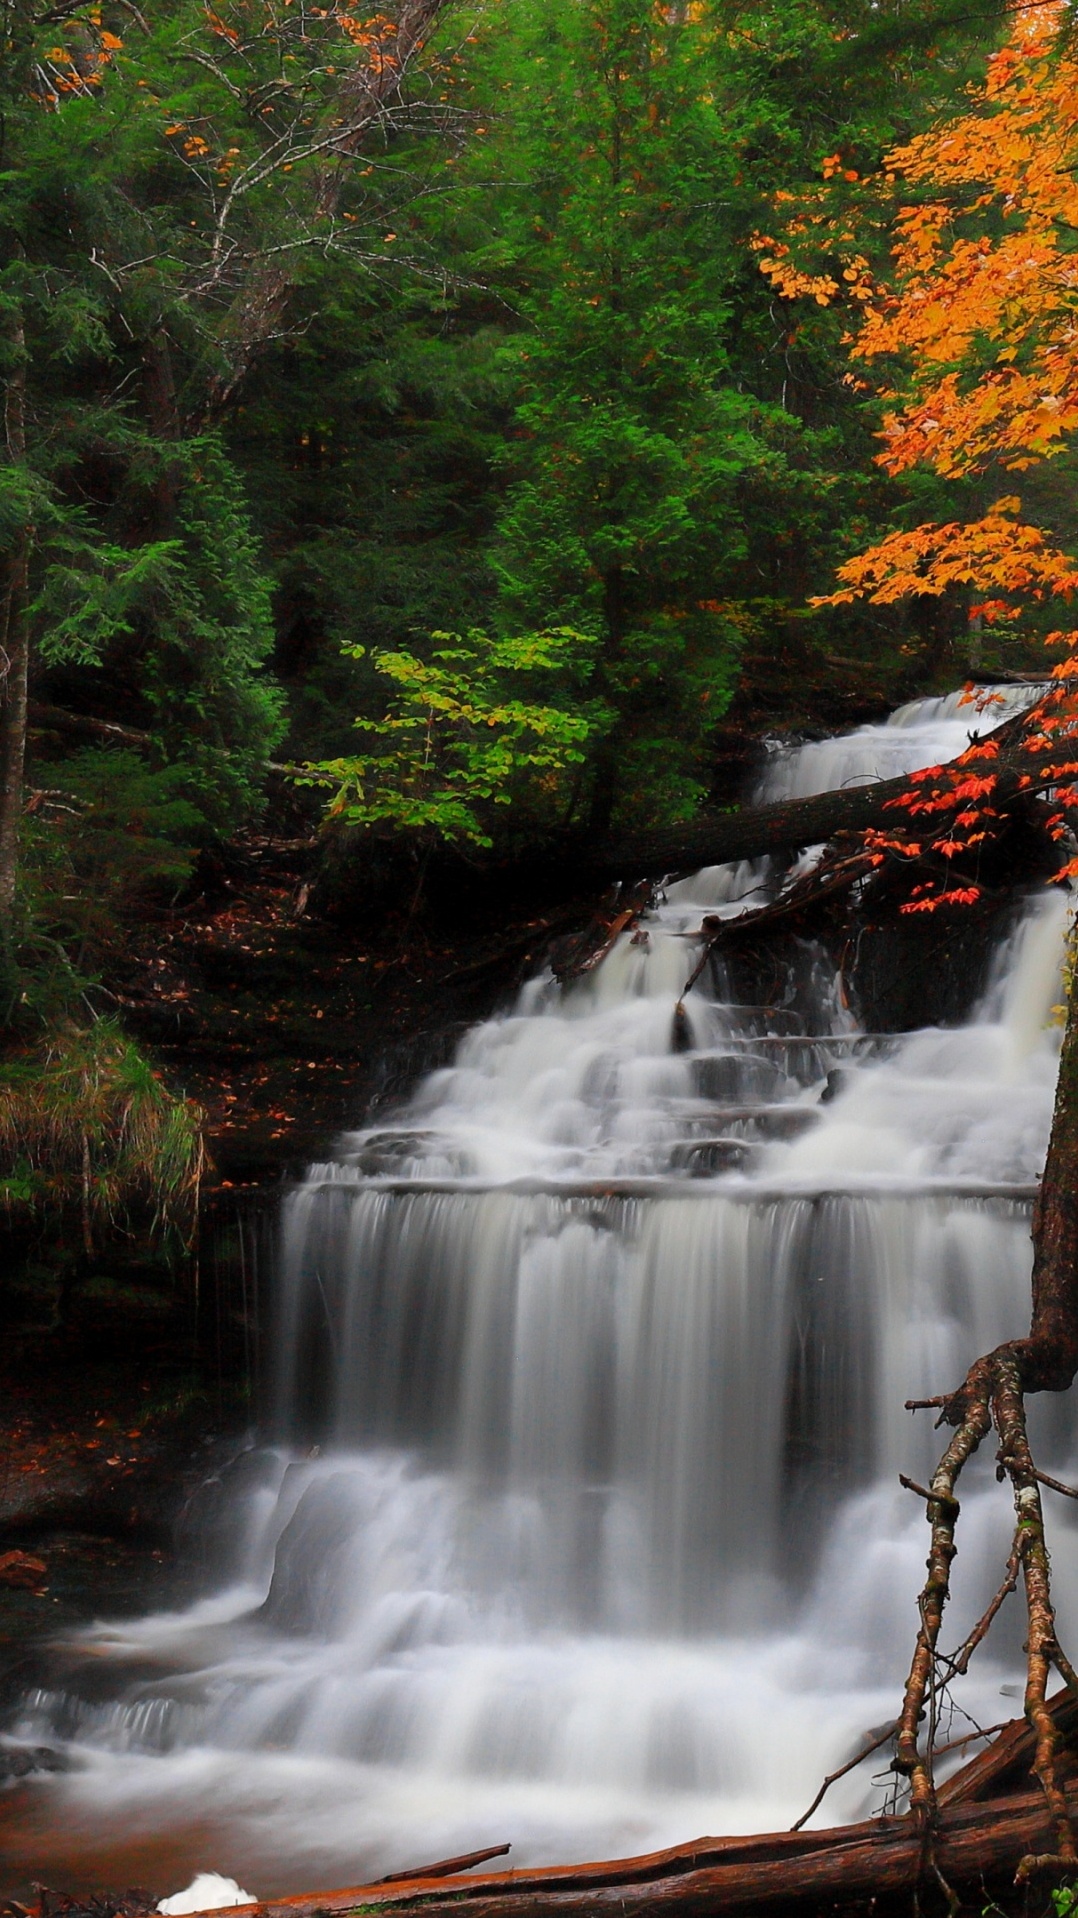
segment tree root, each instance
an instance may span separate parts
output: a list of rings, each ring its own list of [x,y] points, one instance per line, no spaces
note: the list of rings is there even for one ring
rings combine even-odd
[[[1046,1689],[1053,1667],[1078,1703],[1078,1675],[1058,1644],[1040,1486],[1071,1496],[1070,1488],[1040,1472],[1033,1459],[1026,1425],[1025,1395],[1033,1391],[1067,1391],[1078,1372],[1078,987],[1072,980],[1047,1159],[1033,1219],[1032,1309],[1029,1336],[1011,1341],[973,1362],[961,1387],[949,1396],[907,1402],[910,1409],[939,1409],[938,1425],[954,1428],[928,1488],[916,1488],[926,1500],[931,1536],[926,1579],[919,1598],[920,1623],[899,1719],[894,1768],[908,1783],[911,1813],[922,1823],[928,1847],[934,1842],[940,1803],[933,1780],[933,1750],[940,1690],[964,1672],[1010,1592],[1022,1581],[1027,1619],[1024,1711],[1033,1741],[1033,1768],[1047,1809],[1055,1851],[1031,1850],[1018,1867],[1020,1879],[1047,1870],[1074,1869],[1078,1854],[1062,1773],[1058,1698],[1049,1703]],[[998,1435],[997,1479],[1010,1479],[1016,1520],[1012,1549],[1000,1589],[952,1659],[941,1657],[938,1642],[950,1583],[960,1505],[955,1491],[961,1472],[993,1427]],[[992,1767],[973,1764],[972,1772],[986,1778]],[[927,1716],[929,1733],[922,1747],[920,1731]],[[956,1802],[944,1786],[942,1801]]]
[[[942,1405],[942,1418],[956,1429],[937,1466],[929,1491],[910,1485],[927,1499],[931,1538],[926,1580],[919,1598],[920,1624],[898,1724],[894,1769],[908,1780],[911,1811],[922,1820],[930,1846],[938,1808],[932,1769],[941,1667],[944,1685],[964,1672],[1008,1595],[1023,1581],[1027,1617],[1025,1713],[1035,1737],[1034,1769],[1049,1812],[1057,1850],[1051,1854],[1030,1854],[1020,1862],[1018,1877],[1078,1866],[1074,1827],[1060,1776],[1060,1739],[1046,1693],[1053,1666],[1078,1691],[1073,1669],[1058,1644],[1040,1490],[1044,1477],[1036,1468],[1028,1442],[1022,1377],[1030,1341],[1016,1341],[975,1362],[960,1390]],[[1010,1478],[1016,1515],[1015,1536],[1003,1583],[953,1658],[943,1656],[937,1647],[956,1549],[955,1534],[960,1507],[955,1490],[960,1473],[994,1426],[998,1435],[997,1478]],[[930,1734],[922,1747],[919,1728],[927,1715]]]

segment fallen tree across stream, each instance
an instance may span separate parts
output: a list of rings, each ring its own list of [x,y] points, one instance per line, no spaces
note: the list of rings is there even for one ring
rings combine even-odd
[[[574,852],[574,863],[584,878],[633,880],[791,851],[895,824],[896,810],[918,788],[916,775],[903,775],[870,785],[861,785],[704,816],[685,826],[596,843]],[[1038,780],[1050,783],[1044,761],[1017,754],[997,763],[1000,779],[993,803],[1000,812],[1026,804],[1038,793]]]
[[[667,1912],[674,1918],[704,1918],[704,1914],[750,1914],[794,1909],[831,1911],[872,1898],[878,1910],[929,1885],[941,1905],[940,1879],[969,1908],[981,1912],[992,1890],[1000,1897],[1024,1857],[1046,1853],[1053,1833],[1051,1811],[1031,1771],[1036,1759],[1036,1737],[1025,1719],[1006,1725],[989,1747],[940,1786],[930,1849],[925,1844],[925,1823],[914,1813],[880,1817],[839,1828],[703,1839],[638,1858],[468,1876],[432,1866],[371,1884],[266,1901],[245,1908],[253,1918],[329,1918],[354,1911],[394,1918],[434,1918],[444,1910],[470,1918],[641,1918]],[[1064,1690],[1049,1705],[1063,1751],[1078,1734],[1078,1700]],[[1078,1765],[1067,1779],[1067,1797],[1078,1812]]]

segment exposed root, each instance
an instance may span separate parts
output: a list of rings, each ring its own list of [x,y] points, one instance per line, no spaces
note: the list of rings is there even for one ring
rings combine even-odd
[[[934,1695],[937,1649],[944,1608],[950,1593],[950,1569],[956,1550],[954,1535],[960,1507],[953,1491],[961,1471],[992,1426],[987,1394],[969,1392],[954,1434],[937,1467],[928,1498],[928,1517],[931,1528],[931,1543],[927,1565],[928,1575],[919,1600],[920,1624],[899,1720],[895,1770],[909,1781],[911,1809],[930,1823],[935,1815],[935,1799],[931,1768],[931,1739],[925,1752],[919,1746],[919,1728],[930,1692]]]
[[[1016,1884],[1025,1883],[1036,1877],[1049,1878],[1068,1874],[1072,1868],[1071,1864],[1056,1853],[1028,1854],[1020,1861],[1015,1874]]]
[[[1053,1665],[1078,1694],[1078,1678],[1058,1644],[1039,1484],[1049,1482],[1034,1463],[1028,1441],[1023,1390],[1023,1368],[1030,1342],[1014,1342],[977,1361],[960,1390],[942,1404],[942,1418],[956,1428],[927,1490],[904,1478],[903,1483],[927,1500],[931,1537],[926,1580],[919,1599],[920,1625],[898,1725],[895,1770],[909,1779],[910,1809],[925,1822],[927,1868],[935,1870],[930,1848],[937,1807],[932,1769],[940,1671],[944,1669],[944,1686],[965,1671],[1007,1597],[1022,1578],[1027,1613],[1025,1714],[1036,1739],[1033,1771],[1044,1795],[1056,1842],[1056,1852],[1023,1858],[1018,1878],[1078,1865],[1075,1836],[1060,1775],[1058,1732],[1046,1695]],[[1016,1517],[1014,1541],[1001,1586],[953,1658],[939,1653],[938,1642],[956,1548],[955,1535],[960,1506],[954,1490],[962,1470],[993,1426],[998,1434],[997,1475],[1011,1480]],[[922,1747],[919,1728],[928,1716],[928,1737]]]
[[[937,1866],[933,1860],[930,1868],[931,1873],[943,1894],[947,1903],[949,1918],[956,1918],[962,1907],[962,1901]]]
[[[1017,1540],[1023,1570],[1028,1622],[1025,1712],[1038,1737],[1033,1769],[1043,1789],[1057,1834],[1059,1860],[1078,1865],[1078,1851],[1064,1793],[1058,1777],[1058,1737],[1046,1697],[1049,1674],[1059,1651],[1051,1593],[1050,1564],[1045,1536],[1039,1484],[1028,1441],[1020,1371],[1016,1361],[1000,1358],[992,1409],[1000,1440],[999,1462],[1011,1480],[1017,1518]]]

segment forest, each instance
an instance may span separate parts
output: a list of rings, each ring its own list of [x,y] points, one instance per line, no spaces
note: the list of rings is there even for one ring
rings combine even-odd
[[[965,1910],[1069,1914],[1078,1902],[1075,1676],[1054,1611],[1067,1566],[1041,1487],[1077,1498],[1067,1441],[1033,1409],[1078,1372],[1078,999],[1069,884],[1078,877],[1078,42],[1062,1],[971,8],[968,0],[402,0],[368,16],[348,0],[0,0],[0,1891],[21,1912],[136,1918],[143,1894],[120,1893],[118,1871],[170,1889],[207,1844],[240,1877],[261,1874],[259,1896],[309,1893],[321,1870],[410,1909],[426,1848],[456,1896],[505,1918],[614,1896],[689,1912]],[[78,1843],[37,1810],[83,1762],[75,1708],[38,1647],[46,1602],[58,1627],[197,1601],[240,1529],[203,1487],[345,1446],[347,1472],[399,1445],[491,1499],[490,1561],[516,1566],[498,1611],[476,1519],[420,1517],[488,1605],[492,1645],[519,1598],[529,1631],[636,1633],[652,1644],[741,1628],[731,1564],[755,1581],[753,1607],[810,1633],[805,1572],[863,1483],[883,1468],[873,1386],[888,1334],[797,1301],[886,1230],[882,1214],[823,1243],[820,1206],[911,1202],[952,1249],[901,1255],[940,1273],[933,1334],[900,1392],[951,1436],[907,1503],[920,1507],[902,1648],[883,1693],[804,1747],[808,1777],[838,1781],[890,1740],[893,1799],[842,1799],[831,1851],[819,1831],[685,1845],[703,1815],[550,1814],[514,1877],[459,1874],[506,1849],[473,1812],[385,1815],[405,1853],[236,1839],[214,1825],[213,1792],[168,1847],[168,1816],[140,1811],[150,1837],[108,1849],[134,1813],[99,1801]],[[713,1333],[680,1333],[646,1385],[647,1314],[612,1358],[555,1286],[532,1382],[483,1400],[499,1364],[516,1380],[540,1310],[520,1303],[511,1347],[493,1306],[482,1336],[458,1300],[488,1286],[492,1239],[449,1213],[470,1194],[517,1194],[526,1246],[601,1230],[628,1261],[648,1236],[619,1206],[681,1204],[674,1179],[715,1182],[703,1208],[817,1207],[812,1234],[767,1241],[795,1302],[774,1305],[774,1564],[749,1527],[704,1489],[755,1482],[722,1414],[691,1398],[668,1430],[659,1380]],[[999,1008],[1051,918],[1037,1066],[908,1066],[926,1104],[903,1160],[897,1120],[863,1161],[881,1106],[855,1104],[918,1032],[1004,1030]],[[946,1655],[958,1481],[997,1440],[1016,1512],[1000,1570]],[[1024,1717],[978,1755],[950,1689],[1020,1586]],[[265,1629],[318,1635],[333,1609],[284,1568],[298,1508],[282,1507],[257,1615]],[[621,1023],[526,1106],[554,1041],[542,1029],[516,1065],[494,1059],[540,1012],[582,1029],[620,985]],[[642,1575],[581,1571],[640,1517],[614,1513],[621,1471],[654,1505]],[[964,1158],[940,1116],[960,1083],[1014,1126],[1011,1154],[981,1140]],[[1027,1334],[975,1302],[954,1306],[966,1260],[1000,1274],[1013,1254]],[[298,1702],[250,1732],[251,1750],[338,1753],[329,1734],[296,1732]],[[324,1225],[280,1194],[355,1183],[355,1219]],[[534,1496],[540,1598],[522,1519],[491,1515],[504,1482]],[[367,1202],[450,1208],[422,1225],[363,1224]],[[404,1304],[364,1303],[348,1289],[384,1266]],[[306,1519],[311,1562],[340,1565],[339,1533]],[[377,1527],[407,1492],[349,1492]],[[765,1792],[720,1832],[787,1810]],[[661,1041],[628,1025],[649,993]],[[692,1479],[685,1534],[661,1529]],[[577,1475],[573,1524],[549,1487]],[[675,1233],[655,1270],[698,1256]],[[673,1731],[665,1779],[693,1771]],[[808,1152],[838,1121],[833,1164]]]

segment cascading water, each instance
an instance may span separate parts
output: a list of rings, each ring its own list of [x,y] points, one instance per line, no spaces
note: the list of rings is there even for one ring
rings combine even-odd
[[[663,904],[588,977],[562,991],[545,975],[525,988],[514,1010],[477,1028],[392,1120],[353,1135],[285,1203],[276,1346],[278,1446],[247,1455],[234,1476],[234,1562],[224,1589],[185,1614],[92,1629],[67,1648],[67,1681],[24,1700],[12,1738],[66,1746],[73,1769],[24,1789],[20,1859],[113,1856],[118,1844],[174,1873],[212,1862],[262,1893],[359,1880],[424,1859],[511,1838],[514,1864],[621,1854],[700,1834],[786,1826],[866,1730],[893,1716],[912,1634],[925,1543],[923,1513],[896,1477],[928,1471],[935,1438],[901,1404],[957,1381],[972,1356],[1023,1327],[1028,1311],[1028,1205],[1048,1137],[1059,1034],[1048,1018],[1059,988],[1065,901],[1054,895],[1029,900],[968,1025],[889,1038],[860,1031],[822,954],[805,949],[774,1005],[742,1004],[718,968],[672,1013],[699,951],[701,918],[765,896],[776,876],[767,866],[710,869],[668,888]],[[772,757],[765,796],[824,789],[929,763],[960,750],[971,721],[956,699],[904,708],[888,725]],[[986,1466],[965,1507],[954,1642],[996,1584],[1009,1539],[1007,1506]],[[1012,1714],[1018,1638],[1001,1631],[960,1701],[984,1725]],[[1068,1514],[1051,1514],[1062,1628],[1078,1613],[1078,1532]],[[1065,1404],[1035,1408],[1042,1454],[1066,1470],[1072,1420]],[[820,1818],[850,1817],[874,1800],[867,1766],[837,1787]]]

